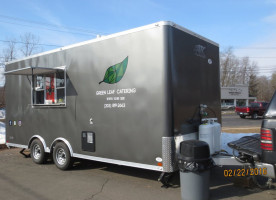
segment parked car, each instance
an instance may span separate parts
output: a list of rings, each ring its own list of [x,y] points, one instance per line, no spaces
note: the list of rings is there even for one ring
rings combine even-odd
[[[257,119],[259,115],[260,116],[263,116],[268,106],[268,102],[253,102],[249,105],[251,106],[241,107],[236,107],[235,111],[241,118],[245,118],[247,116],[251,116],[252,119]]]
[[[235,157],[237,161],[242,164],[250,162],[253,167],[254,168],[250,167],[250,170],[252,170],[252,173],[256,172],[255,175],[259,175],[263,176],[268,177],[267,181],[264,186],[263,183],[258,183],[258,185],[264,188],[272,188],[272,179],[275,179],[276,165],[276,105],[276,90],[269,104],[265,102],[254,102],[250,108],[254,107],[268,107],[263,115],[263,119],[261,127],[260,134],[256,134],[251,136],[247,136],[243,137],[238,140],[228,143],[228,146],[235,150],[239,153],[237,157]]]
[[[276,90],[271,100],[267,110],[264,115],[264,117],[261,128],[261,141],[262,157],[262,161],[267,163],[276,164],[276,142],[275,138],[276,134]]]
[[[221,110],[234,110],[235,109],[235,105],[233,104],[229,104],[225,103],[227,104],[222,104],[221,106]]]

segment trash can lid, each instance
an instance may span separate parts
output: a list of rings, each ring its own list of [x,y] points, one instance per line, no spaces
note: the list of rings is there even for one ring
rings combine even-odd
[[[201,162],[206,161],[210,159],[210,152],[208,143],[198,140],[188,140],[180,143],[180,155],[179,159],[190,162]]]

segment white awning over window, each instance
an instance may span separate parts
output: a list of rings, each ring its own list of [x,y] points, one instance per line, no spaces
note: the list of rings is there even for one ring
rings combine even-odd
[[[43,74],[54,73],[60,71],[62,71],[66,68],[63,66],[61,67],[50,68],[42,67],[28,67],[14,70],[8,71],[7,71],[3,74],[8,75],[39,75]]]

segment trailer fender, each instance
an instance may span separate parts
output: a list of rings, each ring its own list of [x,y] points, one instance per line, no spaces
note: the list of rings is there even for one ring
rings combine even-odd
[[[71,157],[73,157],[73,151],[72,147],[68,141],[69,140],[67,140],[64,138],[58,137],[60,138],[57,138],[52,142],[50,150],[51,150],[52,153],[53,151],[53,149],[56,143],[61,141],[65,143],[67,146],[70,152]]]
[[[39,139],[41,142],[43,146],[44,150],[46,153],[50,153],[50,149],[48,148],[47,148],[45,140],[40,136],[39,135],[35,135],[31,137],[28,144],[28,148],[30,148],[31,144],[34,139]]]

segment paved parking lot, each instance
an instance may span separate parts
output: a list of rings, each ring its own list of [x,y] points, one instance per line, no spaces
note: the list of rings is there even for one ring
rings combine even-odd
[[[227,113],[222,115],[222,130],[223,132],[234,133],[259,133],[262,122],[262,118],[260,116],[259,118],[254,120],[249,117],[244,119],[240,118],[239,116],[232,112],[233,113]]]
[[[109,164],[90,161],[77,162],[73,169],[69,171],[59,171],[51,161],[43,165],[35,165],[30,158],[24,158],[19,152],[20,149],[7,149],[0,151],[0,199],[34,199],[49,200],[54,199],[67,200],[71,199],[84,200],[96,199],[100,200],[141,199],[145,200],[164,199],[180,199],[180,187],[178,174],[172,179],[173,187],[165,189],[161,187],[161,183],[157,181],[160,173],[151,171]],[[211,176],[210,199],[270,199],[276,199],[276,193],[275,189],[265,190],[253,186],[245,187],[249,185],[247,179],[240,179],[226,178],[223,173],[224,168],[215,167],[211,172]],[[245,132],[244,129],[249,130],[253,127],[259,129],[261,125],[262,120],[241,119],[235,114],[222,115],[222,127],[231,131],[236,130],[239,132]]]
[[[53,200],[62,199],[87,200],[93,199],[104,200],[125,200],[127,199],[142,200],[180,199],[179,177],[177,175],[173,180],[174,186],[167,189],[161,188],[161,184],[157,181],[159,173],[151,171],[97,162],[88,161],[79,164],[69,171],[59,171],[52,162],[42,165],[34,164],[30,158],[25,158],[18,153],[20,149],[0,150],[0,191],[1,199],[17,200],[21,199],[36,200]],[[242,183],[240,187],[233,184],[234,179],[223,177],[223,168],[213,168],[211,175],[210,199],[244,199],[257,200],[276,199],[276,190],[262,190],[258,188],[242,188],[247,185]]]

